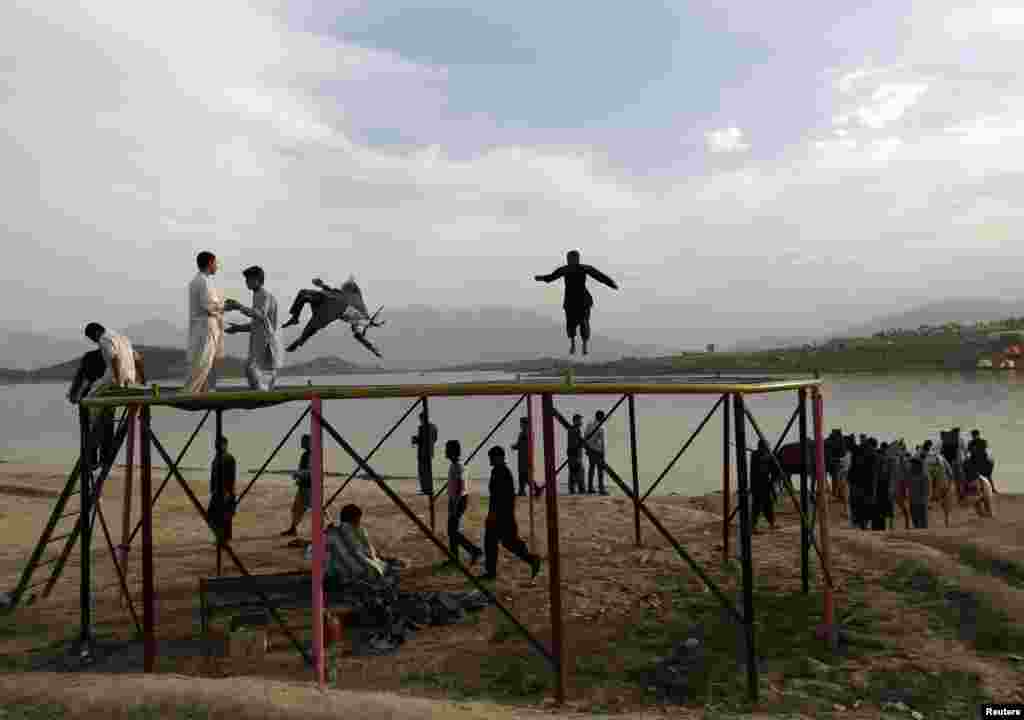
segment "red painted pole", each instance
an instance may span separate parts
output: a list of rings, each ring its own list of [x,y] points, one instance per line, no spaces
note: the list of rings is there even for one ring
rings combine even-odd
[[[528,444],[527,451],[529,469],[528,476],[529,515],[530,531],[530,547],[536,547],[534,502],[535,490],[534,473],[535,451],[534,417],[533,410],[533,396],[528,393],[526,397],[527,419],[527,440]]]
[[[563,629],[560,572],[560,559],[558,523],[556,466],[553,408],[552,397],[546,393],[542,395],[542,430],[543,434],[546,502],[546,513],[548,540],[547,544],[550,610],[552,630],[552,653],[555,662],[556,682],[556,700],[559,705],[564,704],[566,696],[566,665],[563,653]]]
[[[145,404],[141,410],[142,440],[140,451],[140,485],[142,520],[142,561],[143,583],[144,672],[149,673],[154,671],[156,658],[154,585],[153,552],[152,475],[151,407]]]
[[[830,511],[829,502],[830,496],[826,489],[823,420],[823,399],[819,388],[815,386],[812,390],[812,399],[815,451],[815,469],[821,545],[821,559],[828,578],[832,577],[830,555],[829,515]],[[832,585],[826,580],[823,595],[824,599],[823,616],[824,631],[831,634],[834,623],[834,600]]]
[[[730,396],[726,395],[723,399],[722,407],[723,411],[723,562],[729,561],[730,519],[731,490],[730,483],[730,450],[729,446],[730,432]]]
[[[321,418],[322,401],[318,395],[311,398],[311,506],[312,564],[313,658],[316,683],[321,690],[325,688],[323,567],[324,557],[324,540],[322,516],[323,484],[323,440]]]
[[[118,549],[119,562],[126,577],[127,577],[128,567],[127,563],[131,531],[131,509],[133,490],[133,473],[137,432],[139,427],[139,416],[138,407],[129,408],[126,456],[126,466],[123,497],[122,517],[123,523],[122,541]]]

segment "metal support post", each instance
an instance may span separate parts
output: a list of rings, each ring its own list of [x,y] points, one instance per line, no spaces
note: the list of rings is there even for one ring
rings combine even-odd
[[[432,445],[429,431],[430,421],[428,399],[425,395],[422,399],[423,415],[423,421],[420,427],[426,427],[427,434],[425,438],[418,428],[420,435],[417,450],[418,456],[421,452],[423,457],[428,457],[430,465],[427,489],[430,521],[430,525],[432,532],[436,532],[436,519],[435,496],[433,492]],[[418,474],[419,474],[420,457],[417,458]],[[426,448],[423,447],[424,439],[427,444]]]
[[[222,474],[223,466],[222,440],[223,436],[223,410],[218,408],[215,413],[215,447],[214,460],[219,487],[211,489],[211,505],[219,508],[223,500],[223,484],[225,479]],[[216,574],[218,578],[222,575],[223,529],[222,522],[225,514],[221,513],[221,517],[216,518],[217,525],[216,540]],[[220,496],[216,498],[212,496],[214,492],[218,492]]]
[[[325,687],[324,618],[323,574],[324,552],[324,535],[322,526],[323,474],[323,438],[321,416],[322,401],[318,395],[311,399],[311,496],[312,526],[311,531],[313,548],[312,567],[313,661],[316,682],[322,691]]]
[[[805,388],[799,388],[798,393],[798,431],[800,439],[801,466],[800,479],[801,523],[801,568],[802,590],[805,595],[809,593],[809,563],[810,541],[810,527],[808,521],[808,478],[807,455],[808,446],[807,439],[806,394]]]
[[[91,565],[90,560],[91,544],[92,486],[93,481],[92,462],[93,439],[91,435],[90,409],[80,404],[79,409],[81,458],[80,463],[80,514],[79,518],[80,530],[79,536],[81,564],[80,571],[80,632],[77,644],[76,653],[84,663],[92,659],[94,648],[94,639],[92,629]],[[96,410],[97,417],[102,418],[103,410]],[[100,423],[97,423],[96,433],[101,432]]]
[[[635,400],[633,393],[628,395],[628,409],[631,463],[634,497],[634,519],[635,541],[636,547],[642,547],[640,524],[638,454],[637,449],[637,438]]]
[[[821,560],[825,576],[823,618],[824,630],[834,643],[835,638],[834,611],[834,604],[830,557],[830,545],[829,520],[830,504],[825,479],[823,400],[819,387],[813,387],[812,392],[812,403],[815,450],[815,471],[817,491],[817,505],[820,526]]]
[[[546,393],[542,395],[542,427],[544,450],[546,513],[548,540],[547,544],[551,624],[552,628],[552,651],[556,675],[556,701],[560,706],[566,702],[566,664],[563,652],[564,647],[560,573],[560,561],[557,498],[557,483],[555,465],[554,409],[551,395]]]
[[[533,396],[527,393],[526,397],[527,415],[527,435],[528,487],[530,545],[531,549],[536,547],[535,523],[535,489],[536,485],[534,481],[535,443],[533,403]]]
[[[740,517],[740,534],[743,586],[743,619],[745,642],[748,691],[751,702],[758,702],[758,671],[756,657],[754,628],[752,549],[751,544],[751,526],[745,428],[744,397],[737,392],[733,397],[735,416],[736,450],[739,513]]]
[[[145,404],[141,410],[140,485],[142,544],[144,664],[144,672],[150,673],[154,671],[156,658],[154,584],[153,557],[153,527],[152,472],[151,407]]]
[[[728,394],[722,396],[723,420],[723,562],[729,561],[730,527],[732,516],[730,509],[731,500],[730,469],[730,397]]]

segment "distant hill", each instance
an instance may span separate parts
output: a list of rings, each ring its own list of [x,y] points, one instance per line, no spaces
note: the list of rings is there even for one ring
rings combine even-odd
[[[381,316],[386,324],[371,331],[370,337],[384,356],[378,359],[353,340],[347,326],[339,322],[322,331],[297,352],[288,356],[287,362],[305,363],[320,357],[335,357],[358,366],[377,366],[385,370],[415,369],[420,370],[458,364],[519,362],[567,352],[568,346],[564,325],[530,310],[497,306],[468,309],[442,309],[424,306],[385,308]],[[134,343],[184,348],[186,331],[160,318],[122,329]],[[649,357],[669,353],[667,348],[650,345],[634,345],[598,333],[592,338],[590,358],[595,362],[616,360],[623,357]],[[228,354],[244,357],[248,351],[246,335],[231,335],[225,340]],[[308,318],[308,309],[300,325],[283,331],[282,338],[286,344],[298,335]],[[282,305],[291,298],[277,298]],[[246,319],[238,314],[236,319],[240,322]]]
[[[146,374],[149,380],[163,380],[184,378],[186,373],[186,359],[184,349],[136,345],[136,349],[143,354]],[[29,373],[28,378],[34,381],[56,381],[73,379],[79,364],[81,352],[73,359]],[[227,356],[218,367],[222,377],[244,377],[245,362],[237,357]]]
[[[380,372],[380,368],[368,367],[348,362],[338,357],[323,357],[310,361],[284,367],[279,374],[283,376],[310,376],[333,375]]]
[[[57,339],[41,333],[0,330],[0,366],[13,370],[30,370],[62,362],[68,358],[81,354],[95,347],[84,336],[79,340]]]
[[[832,333],[837,337],[867,337],[882,331],[896,329],[916,329],[923,325],[938,326],[952,322],[966,324],[1015,317],[1024,316],[1024,300],[1009,301],[996,299],[972,298],[959,298],[946,300],[921,306],[904,312],[878,317],[865,323],[850,327],[840,333]]]

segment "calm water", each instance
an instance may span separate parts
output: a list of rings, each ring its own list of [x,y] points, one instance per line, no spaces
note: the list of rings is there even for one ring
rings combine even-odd
[[[957,424],[966,432],[977,426],[988,440],[996,461],[995,480],[999,490],[1024,492],[1024,446],[1018,442],[1024,422],[1017,410],[1024,385],[1015,373],[991,374],[938,373],[929,375],[835,376],[826,378],[825,427],[873,434],[883,440],[903,436],[911,447]],[[77,417],[64,398],[66,384],[0,385],[0,459],[11,462],[71,465],[78,451]],[[636,398],[641,485],[645,488],[658,476],[717,398],[712,397],[666,396]],[[225,431],[241,471],[258,469],[304,408],[299,402],[256,411],[225,412]],[[435,474],[444,476],[443,441],[453,438],[461,439],[466,456],[518,398],[431,398],[430,413],[440,432]],[[408,400],[336,400],[325,403],[325,415],[355,448],[366,454],[412,402]],[[722,419],[718,412],[655,492],[701,493],[721,487]],[[370,461],[378,473],[409,477],[415,474],[415,452],[410,439],[415,430],[415,411]],[[358,385],[505,379],[500,373],[412,375],[353,375],[317,379],[317,383]],[[749,397],[748,404],[764,431],[774,442],[796,404],[795,392]],[[155,408],[154,427],[167,450],[175,456],[203,414]],[[625,402],[606,425],[607,460],[627,482],[630,476],[627,409]],[[588,421],[598,408],[608,408],[617,400],[616,396],[556,398],[556,405],[566,417],[580,411]],[[208,467],[212,453],[212,415],[183,462],[191,468]],[[291,470],[299,456],[298,430],[271,465],[271,470]],[[330,472],[351,471],[353,464],[328,438],[325,462]],[[517,433],[517,412],[488,443],[512,444]],[[488,469],[484,451],[466,468],[477,490]],[[557,447],[560,458],[564,457],[565,434],[559,430]],[[288,378],[289,383],[303,383],[305,378]]]

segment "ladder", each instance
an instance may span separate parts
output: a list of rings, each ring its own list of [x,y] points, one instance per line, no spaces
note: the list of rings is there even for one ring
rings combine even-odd
[[[21,602],[28,591],[41,587],[40,597],[47,598],[60,576],[82,531],[82,517],[79,509],[68,509],[68,503],[73,497],[81,494],[81,457],[72,469],[65,486],[54,507],[50,517],[36,546],[32,552],[15,588],[11,593],[4,612],[12,612]],[[105,480],[111,470],[130,427],[127,421],[128,410],[121,417],[109,463],[101,463],[99,475],[92,483],[93,506],[90,515],[90,529],[95,521],[97,501]],[[32,582],[37,570],[53,566],[48,578]],[[47,550],[63,541],[63,546],[59,552],[45,557]],[[75,518],[73,527],[57,527],[67,518]],[[24,604],[29,605],[35,601],[37,594],[31,593]]]

